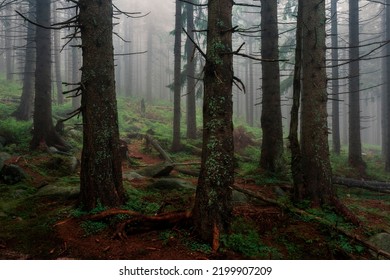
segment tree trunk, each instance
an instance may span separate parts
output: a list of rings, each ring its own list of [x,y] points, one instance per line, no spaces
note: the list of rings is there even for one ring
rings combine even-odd
[[[35,83],[35,98],[33,124],[33,137],[29,147],[32,149],[37,149],[41,144],[45,144],[49,146],[54,146],[61,149],[66,149],[66,145],[64,142],[55,130],[52,119],[51,80],[51,31],[48,29],[37,27],[36,32],[36,60]],[[36,2],[37,24],[44,26],[50,26],[50,10],[51,0],[41,0]]]
[[[359,0],[349,0],[349,49],[349,61],[350,59],[349,68],[349,152],[348,159],[351,166],[362,171],[365,169],[365,164],[362,159],[360,123],[360,77],[359,46]]]
[[[153,35],[153,31],[152,27],[149,27],[148,31],[147,42],[147,58],[146,79],[146,101],[150,104],[152,101],[152,85],[154,80],[153,79],[153,66],[152,68],[153,62],[153,38],[152,33]]]
[[[332,181],[328,142],[327,111],[326,73],[325,62],[325,1],[321,0],[315,0],[311,1],[302,1],[302,5],[298,8],[302,9],[303,24],[302,57],[302,98],[301,121],[301,147],[303,182],[303,188],[299,197],[303,199],[311,201],[313,206],[319,206],[332,203],[335,197],[335,193],[332,185]]]
[[[54,34],[54,58],[55,74],[56,82],[57,98],[57,102],[58,104],[62,104],[64,103],[64,99],[62,87],[61,66],[61,58],[60,51],[61,47],[60,38],[60,31],[55,29]],[[58,3],[54,2],[53,3],[54,22],[57,22],[57,4]]]
[[[388,118],[390,114],[390,99],[389,97],[390,91],[390,47],[388,43],[385,48],[386,48],[385,66],[385,89],[386,89],[384,94],[385,98],[384,102],[385,116],[387,117],[386,121],[385,138],[385,170],[390,173],[390,143],[389,136],[390,126],[390,122]],[[390,40],[390,5],[386,5],[386,40]]]
[[[176,0],[175,30],[174,58],[174,107],[173,130],[173,140],[171,150],[174,151],[179,151],[181,148],[180,123],[181,121],[181,82],[180,78],[181,74],[181,20],[181,7],[182,5],[180,0]]]
[[[302,9],[298,9],[297,26],[296,37],[295,60],[294,68],[293,91],[293,102],[291,110],[291,116],[289,137],[288,137],[290,145],[291,155],[291,168],[294,185],[294,200],[299,201],[304,198],[300,196],[304,193],[303,186],[302,159],[298,133],[299,125],[299,112],[301,97],[301,87],[302,65],[302,35],[303,24]],[[304,0],[299,0],[299,7],[302,7],[303,3],[301,2]]]
[[[197,130],[196,125],[196,100],[195,67],[196,63],[195,63],[193,54],[194,50],[194,45],[190,39],[191,38],[187,38],[186,43],[187,67],[187,138],[192,139],[196,139],[196,134]],[[193,38],[194,22],[194,8],[192,4],[186,4],[187,14],[187,31],[190,37]]]
[[[21,98],[20,103],[18,107],[12,115],[18,120],[30,120],[32,116],[34,96],[34,74],[36,61],[35,40],[35,32],[36,28],[34,24],[30,23],[27,23],[27,36],[26,43],[25,58],[23,78],[23,85]],[[29,10],[30,18],[35,22],[35,10],[36,0],[29,0]]]
[[[248,63],[248,81],[247,79],[248,85],[248,93],[247,91],[249,104],[248,105],[248,115],[249,113],[248,125],[252,127],[254,126],[254,116],[255,106],[254,104],[255,92],[253,84],[254,71],[253,70],[253,62],[254,61],[250,60],[246,63]],[[249,38],[248,47],[249,51],[249,55],[253,55],[253,42],[252,38]]]
[[[76,84],[80,82],[79,72],[79,68],[80,52],[78,47],[72,47],[72,84]],[[72,98],[72,108],[75,110],[79,108],[81,104],[81,98],[80,96],[76,96]],[[76,45],[79,43],[79,39],[73,39],[73,44]]]
[[[263,61],[262,64],[262,87],[263,91],[262,106],[261,125],[263,133],[261,152],[260,165],[264,170],[271,172],[276,172],[281,171],[282,166],[283,142],[282,119],[280,100],[280,81],[278,39],[277,0],[261,0],[261,52]]]
[[[340,117],[339,108],[339,70],[337,66],[338,61],[339,57],[338,52],[338,17],[337,6],[338,0],[332,0],[331,5],[331,34],[332,56],[332,117],[332,136],[333,152],[338,155],[340,154],[340,124],[339,115]]]
[[[101,2],[92,0],[80,0],[79,22],[81,26],[81,36],[83,48],[83,56],[82,79],[83,86],[82,99],[83,131],[83,147],[81,161],[80,184],[80,202],[85,209],[90,210],[101,204],[108,207],[119,206],[125,202],[125,194],[122,182],[122,176],[118,122],[114,70],[114,61],[112,37],[112,27],[113,9],[111,0]]]
[[[5,8],[6,12],[6,19],[4,20],[5,32],[5,45],[6,67],[6,80],[8,81],[12,81],[13,79],[13,61],[12,54],[13,56],[12,45],[13,38],[12,29],[12,18],[11,20],[13,10],[12,3],[8,3]]]
[[[208,16],[207,57],[204,72],[204,94],[203,117],[203,144],[201,170],[197,187],[194,210],[193,209],[195,229],[202,239],[211,242],[214,250],[218,249],[220,233],[228,231],[231,218],[231,187],[234,182],[234,155],[232,115],[233,111],[232,92],[233,71],[232,46],[232,1],[228,0],[208,1]]]

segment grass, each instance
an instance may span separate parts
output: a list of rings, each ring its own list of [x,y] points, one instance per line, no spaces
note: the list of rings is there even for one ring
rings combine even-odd
[[[242,254],[247,258],[265,258],[277,259],[281,258],[281,254],[276,248],[268,246],[262,243],[260,236],[257,229],[253,224],[246,220],[242,218],[237,218],[233,221],[232,226],[231,233],[222,235],[221,242],[225,248]]]

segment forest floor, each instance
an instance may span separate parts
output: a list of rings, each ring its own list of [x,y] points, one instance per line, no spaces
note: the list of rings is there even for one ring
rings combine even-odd
[[[135,232],[122,239],[114,236],[117,223],[126,217],[117,217],[108,221],[86,221],[86,214],[77,208],[77,199],[78,171],[74,174],[67,174],[66,170],[58,171],[58,166],[51,166],[62,162],[52,162],[53,155],[35,153],[11,158],[5,162],[19,165],[28,175],[28,180],[14,185],[0,185],[0,259],[372,259],[376,258],[362,244],[341,234],[337,231],[314,220],[287,212],[279,207],[245,196],[236,198],[233,210],[234,218],[231,235],[222,237],[220,250],[214,253],[210,247],[196,238],[189,223],[180,223],[161,229],[149,229]],[[126,209],[136,210],[149,209],[145,214],[153,215],[160,208],[182,211],[191,210],[195,192],[176,188],[168,189],[148,188],[159,180],[146,177],[133,178],[134,172],[140,169],[139,165],[146,166],[157,164],[162,161],[156,152],[145,152],[143,140],[133,140],[128,146],[131,157],[136,159],[138,166],[124,162],[123,167],[125,187],[135,198]],[[356,228],[331,211],[310,210],[313,215],[325,218],[333,222],[335,227],[342,227],[350,232],[367,240],[376,233],[390,232],[390,195],[358,189],[350,189],[338,187],[338,196],[362,221],[362,227]],[[236,178],[236,186],[273,199],[281,199],[288,193],[289,185],[277,183],[267,183],[261,184],[238,174]],[[196,187],[197,178],[183,175],[175,170],[168,176]],[[59,192],[42,193],[50,187]],[[97,209],[96,213],[104,209]]]

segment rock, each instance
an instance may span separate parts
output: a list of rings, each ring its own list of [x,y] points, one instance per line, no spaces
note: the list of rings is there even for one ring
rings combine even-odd
[[[141,179],[145,178],[145,177],[135,172],[131,172],[123,174],[123,178],[128,180],[131,181],[135,179]]]
[[[71,175],[75,173],[79,164],[77,158],[73,156],[68,156],[56,154],[53,154],[49,160],[45,163],[43,163],[43,166],[48,169],[52,171],[53,171],[54,175],[59,176],[66,176]]]
[[[167,163],[163,162],[165,163],[158,164],[144,168],[138,171],[139,174],[147,177],[151,177],[155,178],[157,177],[168,176],[173,169],[174,167],[171,163]]]
[[[49,147],[48,148],[48,152],[52,154],[58,153],[60,151],[55,147],[51,146]]]
[[[3,168],[5,161],[9,159],[10,157],[11,159],[11,155],[7,153],[3,152],[1,152],[0,155],[0,171]]]
[[[177,190],[180,191],[187,190],[196,192],[196,186],[195,186],[189,182],[181,179],[169,178],[163,178],[165,179],[160,179],[156,181],[147,187],[149,189],[156,189],[162,191],[173,191]]]
[[[7,141],[5,137],[1,136],[0,137],[0,144],[1,146],[5,146]]]
[[[235,190],[233,190],[232,193],[232,202],[234,205],[241,204],[248,204],[250,202],[250,198],[246,195],[242,193]]]
[[[27,178],[27,175],[22,168],[16,165],[12,164],[8,165],[4,165],[0,173],[0,178],[4,183],[9,185],[13,185],[21,181],[26,178]]]
[[[77,198],[79,194],[80,190],[79,187],[67,186],[62,186],[48,185],[43,187],[34,195],[39,197],[48,196],[52,196],[64,198],[69,199]]]
[[[384,233],[380,233],[373,236],[369,239],[369,242],[376,246],[378,248],[389,253],[390,253],[390,234],[388,233],[382,232]],[[371,251],[370,252],[376,259],[377,255],[375,252]]]

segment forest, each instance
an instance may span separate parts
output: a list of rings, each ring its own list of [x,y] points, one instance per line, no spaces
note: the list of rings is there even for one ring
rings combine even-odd
[[[178,0],[172,1],[150,0],[0,0],[0,259],[21,260],[145,259],[166,260],[267,260],[367,260],[390,259],[390,87],[390,3],[386,0]]]

